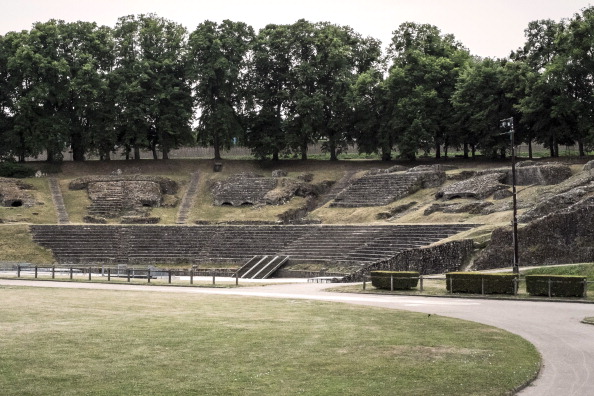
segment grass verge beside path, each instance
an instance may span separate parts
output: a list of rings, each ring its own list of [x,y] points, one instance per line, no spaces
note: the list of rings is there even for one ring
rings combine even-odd
[[[463,298],[474,297],[496,299],[537,299],[545,301],[569,301],[594,303],[594,263],[584,263],[568,265],[546,266],[524,270],[521,271],[521,280],[519,283],[517,295],[505,294],[485,294],[485,295],[465,293],[451,293],[446,290],[446,285],[445,276],[436,277],[434,276],[423,278],[423,292],[419,287],[406,290],[396,290],[392,291],[384,289],[379,289],[372,286],[371,282],[367,282],[365,289],[362,283],[335,287],[327,290],[338,292],[353,293],[386,294],[415,295],[431,296],[450,297],[454,296]],[[587,297],[552,297],[532,296],[526,293],[524,275],[537,275],[538,274],[563,275],[577,275],[587,277],[589,282]]]
[[[188,394],[220,395],[307,394],[349,395],[440,394],[502,395],[533,378],[539,369],[540,359],[534,347],[522,338],[492,327],[438,316],[314,301],[119,291],[50,289],[0,287],[0,344],[3,350],[0,365],[0,387],[3,395],[42,394],[46,395],[101,394],[183,395]]]

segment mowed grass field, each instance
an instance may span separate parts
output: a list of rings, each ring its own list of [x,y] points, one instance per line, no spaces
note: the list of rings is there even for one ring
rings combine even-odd
[[[131,291],[49,289],[0,286],[0,395],[389,395],[504,395],[534,377],[540,367],[540,357],[533,346],[521,338],[496,328],[439,316],[325,302]]]

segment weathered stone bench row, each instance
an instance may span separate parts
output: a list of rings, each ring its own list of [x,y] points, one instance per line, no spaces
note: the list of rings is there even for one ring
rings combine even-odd
[[[426,245],[473,226],[448,225],[440,226],[340,226],[318,225],[296,226],[114,226],[110,225],[84,226],[53,225],[49,226],[31,226],[35,241],[53,251],[57,261],[71,263],[98,262],[145,263],[189,262],[202,263],[220,261],[242,262],[257,254],[284,254],[299,259],[334,261],[372,261],[387,257],[403,249]],[[430,233],[431,237],[422,238],[423,233]],[[407,237],[407,233],[415,236]]]

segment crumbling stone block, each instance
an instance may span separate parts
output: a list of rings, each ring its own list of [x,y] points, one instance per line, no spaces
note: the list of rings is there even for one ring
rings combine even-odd
[[[21,181],[8,178],[0,178],[0,206],[9,207],[33,207],[36,203],[34,196],[26,190],[32,189],[32,186],[22,182]]]
[[[505,173],[492,173],[457,182],[443,188],[436,193],[436,199],[443,199],[447,200],[457,198],[469,198],[482,200],[490,196],[498,190],[507,189],[507,187],[500,182],[505,179]]]
[[[289,174],[285,171],[283,170],[278,169],[280,170],[276,170],[272,171],[272,177],[277,178],[285,177]]]

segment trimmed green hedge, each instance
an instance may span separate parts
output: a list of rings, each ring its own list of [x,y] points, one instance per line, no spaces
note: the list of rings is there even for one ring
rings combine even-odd
[[[393,277],[393,290],[406,290],[417,286],[419,278],[419,272],[409,271],[371,271],[370,273],[372,285],[377,288],[391,290],[391,280]]]
[[[12,162],[0,162],[0,177],[17,178],[23,178],[32,177],[35,175],[36,171],[24,165],[18,163]]]
[[[529,294],[534,296],[577,297],[584,297],[585,288],[584,283],[588,278],[584,276],[568,275],[526,275],[526,289]]]
[[[465,272],[454,272],[450,273],[446,273],[446,290],[453,293],[494,294],[515,294],[514,279],[518,278],[517,274],[503,273],[505,274],[493,273]]]

